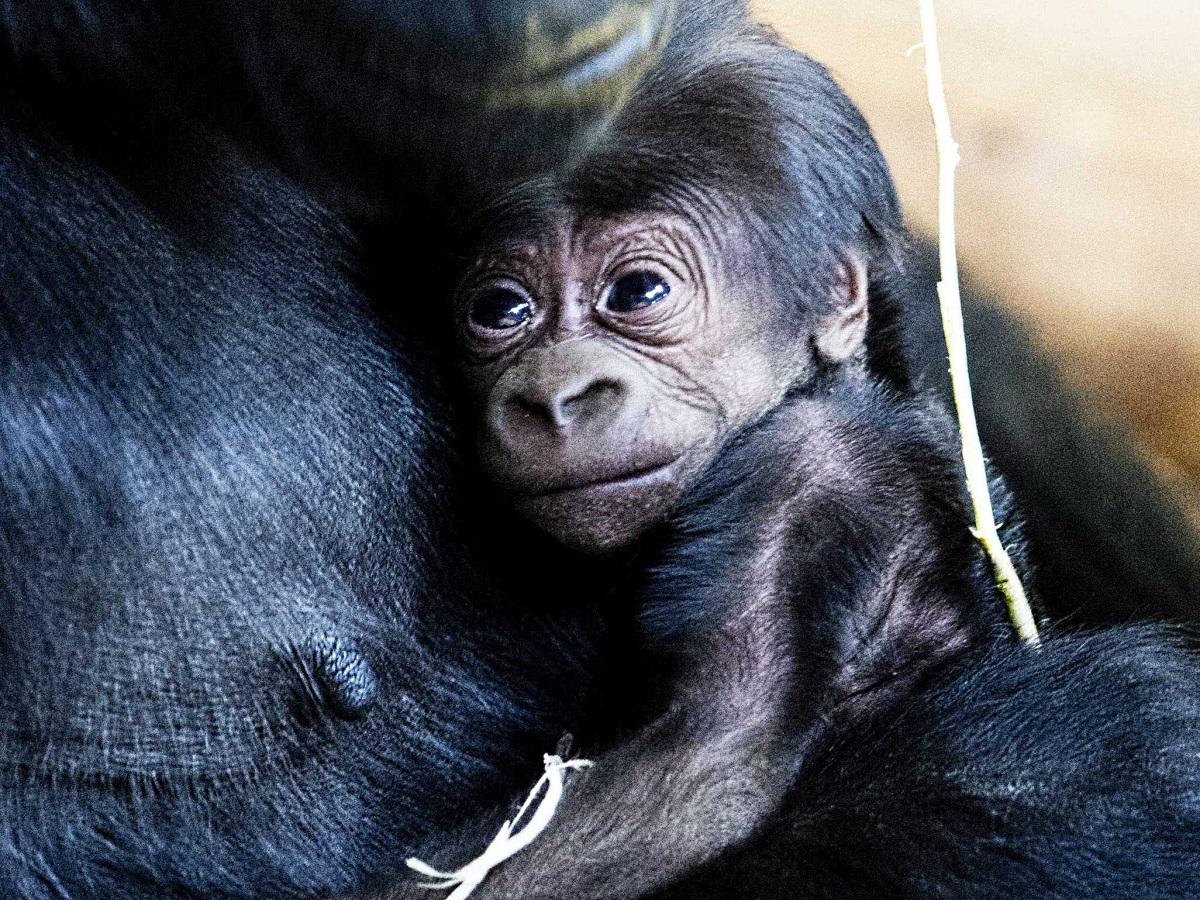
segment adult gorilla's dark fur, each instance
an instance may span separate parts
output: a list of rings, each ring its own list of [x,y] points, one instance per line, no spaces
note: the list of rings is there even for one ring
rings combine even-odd
[[[4,87],[0,158],[4,226],[0,236],[0,725],[0,897],[14,898],[298,897],[352,885],[366,874],[390,870],[420,835],[526,783],[586,698],[595,622],[587,603],[546,611],[490,601],[462,554],[463,539],[451,520],[449,451],[435,412],[411,374],[420,353],[384,342],[346,272],[354,260],[348,236],[320,209],[276,175],[249,166],[220,141],[142,110],[123,121],[110,105],[96,124],[81,105],[62,124],[27,106],[10,84]]]
[[[338,890],[393,871],[424,839],[523,789],[564,729],[599,732],[609,717],[591,715],[606,628],[594,603],[562,585],[504,601],[474,573],[472,543],[460,530],[456,469],[433,387],[412,374],[428,368],[419,347],[398,340],[360,293],[354,242],[298,189],[218,136],[217,124],[265,149],[329,198],[354,204],[404,167],[384,165],[372,140],[287,96],[287,117],[257,121],[283,83],[264,83],[241,42],[272,50],[302,66],[323,42],[345,52],[374,22],[407,29],[386,4],[217,3],[183,12],[167,2],[12,0],[0,5],[0,684],[0,896],[19,898],[300,898]],[[945,894],[965,885],[981,847],[1009,860],[1045,860],[1047,833],[1111,853],[1133,896],[1189,864],[1191,766],[1168,767],[1191,743],[1195,673],[1183,657],[1147,639],[1118,635],[968,671],[913,702],[903,742],[868,721],[841,737],[846,753],[796,782],[763,831],[766,858],[748,841],[720,872],[795,879],[814,890],[850,895],[872,877],[893,888],[943,867]],[[974,801],[963,821],[990,824],[969,836],[937,829],[940,814],[959,816],[962,794],[945,795],[948,759],[966,760],[985,775],[1042,773],[1044,781]],[[741,23],[736,7],[703,7],[682,17],[666,61]],[[369,65],[328,68],[331,103],[365,85],[385,93],[395,85],[379,69],[410,57],[373,51]],[[297,161],[286,152],[295,122],[313,127],[313,148],[350,131],[331,159],[318,148]],[[1082,874],[1096,855],[1056,851],[1044,865],[1060,880]],[[409,281],[390,311],[439,300],[448,286]],[[297,19],[319,37],[296,58],[285,39]],[[1136,834],[1109,841],[1119,817],[1141,817]],[[1163,567],[1191,572],[1187,547],[1169,555]],[[1173,581],[1163,589],[1175,613],[1189,596]],[[1137,598],[1138,584],[1116,582],[1111,596]],[[389,180],[382,194],[389,203],[409,190]],[[527,559],[526,548],[504,548],[487,556]],[[197,93],[212,65],[214,94]],[[1025,724],[1010,745],[1013,709]],[[1093,729],[1110,741],[1071,741]],[[708,875],[696,890],[727,887]],[[1041,880],[1039,861],[1019,871]],[[992,884],[958,891],[983,897]],[[992,703],[1021,687],[1022,699]]]

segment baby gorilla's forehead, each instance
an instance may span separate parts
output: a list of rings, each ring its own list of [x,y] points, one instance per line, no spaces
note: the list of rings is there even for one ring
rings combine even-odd
[[[707,280],[720,272],[722,258],[731,244],[730,235],[717,235],[712,228],[679,213],[661,212],[631,212],[618,215],[581,214],[561,206],[550,213],[543,212],[507,236],[487,242],[471,266],[471,273],[500,269],[519,269],[543,275],[550,271],[600,270],[629,255],[644,253],[674,265],[684,277],[697,281]]]
[[[687,218],[678,214],[646,212],[613,217],[579,217],[569,224],[574,253],[582,255],[603,254],[615,246],[630,245],[681,257],[713,252],[718,249],[709,245],[708,236]]]

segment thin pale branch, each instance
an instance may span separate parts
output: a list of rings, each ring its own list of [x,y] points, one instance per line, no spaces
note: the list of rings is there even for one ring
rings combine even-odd
[[[997,586],[1006,600],[1010,616],[1021,639],[1036,646],[1040,641],[1037,624],[1019,577],[999,535],[992,506],[984,457],[976,421],[968,368],[968,357],[963,322],[956,243],[954,186],[955,172],[960,159],[957,145],[953,138],[944,87],[933,0],[920,0],[921,17],[929,99],[935,125],[939,162],[939,245],[941,272],[938,292],[949,359],[954,400],[958,416],[967,485],[974,509],[975,525],[972,531],[983,547],[990,561]]]

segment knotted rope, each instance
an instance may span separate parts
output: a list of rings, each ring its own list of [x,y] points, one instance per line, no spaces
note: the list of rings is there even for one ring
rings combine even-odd
[[[559,756],[547,754],[544,758],[544,773],[532,789],[515,817],[504,823],[496,836],[481,855],[453,872],[441,872],[413,856],[406,861],[408,867],[435,881],[424,883],[421,887],[432,889],[455,888],[445,900],[465,900],[493,869],[531,844],[549,824],[555,813],[564,793],[564,770],[591,767],[593,762],[581,759],[563,761]],[[524,826],[514,833],[513,827],[522,820],[544,787],[544,794]]]

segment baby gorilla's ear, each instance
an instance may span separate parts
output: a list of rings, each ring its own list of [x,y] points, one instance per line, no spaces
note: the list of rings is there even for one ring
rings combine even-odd
[[[820,319],[814,343],[817,354],[825,363],[840,364],[864,356],[868,316],[868,275],[865,262],[857,252],[851,252],[838,264],[831,290],[832,309]]]

